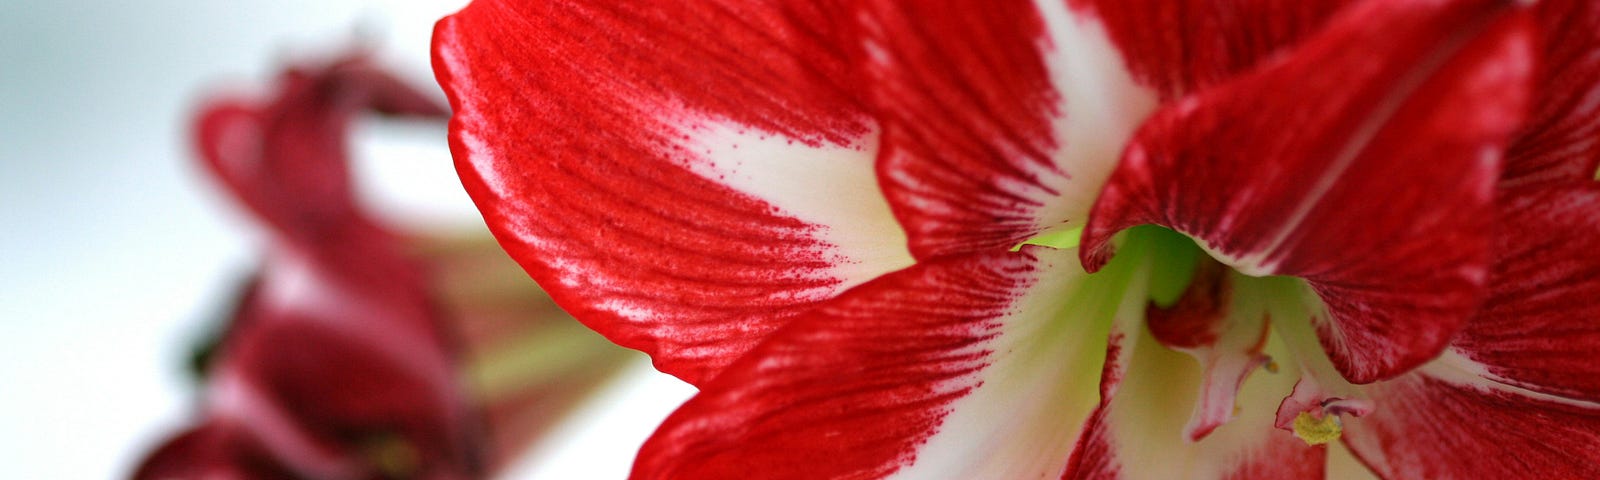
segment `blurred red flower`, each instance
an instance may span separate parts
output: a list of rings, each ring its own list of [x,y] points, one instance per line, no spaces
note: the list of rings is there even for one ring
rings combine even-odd
[[[567,409],[620,367],[627,354],[580,328],[546,298],[487,237],[391,231],[371,217],[356,198],[347,154],[349,131],[356,117],[366,113],[439,120],[447,113],[434,99],[379,68],[365,53],[355,53],[326,64],[302,64],[283,72],[265,99],[224,98],[207,101],[196,122],[197,148],[207,170],[265,227],[269,238],[260,266],[242,290],[214,352],[203,362],[206,375],[200,422],[153,452],[133,478],[470,479],[503,467]],[[539,355],[529,364],[530,349],[559,349],[560,355]]]

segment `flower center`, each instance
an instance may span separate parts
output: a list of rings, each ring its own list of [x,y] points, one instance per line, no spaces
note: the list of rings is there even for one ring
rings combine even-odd
[[[1339,374],[1322,348],[1312,321],[1327,311],[1321,300],[1304,280],[1291,277],[1250,275],[1213,258],[1188,236],[1160,227],[1139,227],[1126,232],[1156,246],[1151,248],[1150,303],[1145,316],[1146,328],[1163,347],[1193,357],[1201,366],[1200,392],[1183,436],[1196,442],[1240,414],[1267,416],[1268,412],[1238,412],[1236,398],[1248,378],[1263,369],[1277,374],[1280,359],[1291,375],[1298,374],[1300,380],[1293,392],[1284,392],[1274,424],[1315,446],[1337,439],[1342,431],[1341,415],[1361,416],[1372,409],[1370,402],[1359,399],[1359,392]],[[1273,336],[1283,345],[1275,359],[1263,351]],[[1075,238],[1039,244],[1076,246]]]

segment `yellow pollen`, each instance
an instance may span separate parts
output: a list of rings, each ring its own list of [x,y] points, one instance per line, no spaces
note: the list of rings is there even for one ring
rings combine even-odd
[[[1293,423],[1293,432],[1295,436],[1312,446],[1325,444],[1340,438],[1342,433],[1342,425],[1337,415],[1331,414],[1324,415],[1319,418],[1307,412],[1301,412],[1295,419]]]

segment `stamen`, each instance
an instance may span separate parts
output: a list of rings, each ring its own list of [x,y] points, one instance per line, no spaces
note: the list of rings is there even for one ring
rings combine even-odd
[[[1299,413],[1293,423],[1293,434],[1311,446],[1321,445],[1331,442],[1340,438],[1342,434],[1342,423],[1336,414],[1314,415],[1309,411]]]
[[[1374,407],[1372,401],[1361,399],[1350,399],[1331,396],[1309,375],[1304,375],[1296,385],[1292,394],[1284,399],[1279,408],[1276,424],[1278,428],[1291,431],[1294,435],[1312,446],[1325,444],[1340,438],[1342,434],[1342,416],[1347,415],[1361,417],[1371,412]]]

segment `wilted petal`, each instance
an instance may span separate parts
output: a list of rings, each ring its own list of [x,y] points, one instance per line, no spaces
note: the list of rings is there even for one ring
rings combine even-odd
[[[871,168],[877,145],[876,129],[856,102],[844,49],[838,42],[838,12],[826,5],[738,1],[595,2],[486,0],[438,23],[435,39],[436,72],[457,111],[451,127],[452,146],[463,181],[503,245],[567,310],[617,343],[651,353],[660,369],[696,384],[704,381],[799,312],[853,285],[910,263],[901,231],[880,194]]]
[[[1523,109],[1530,59],[1528,18],[1508,0],[1458,2],[1373,0],[1342,10],[1322,32],[1306,40],[1291,56],[1226,84],[1178,102],[1155,115],[1137,135],[1097,203],[1084,234],[1085,265],[1093,269],[1111,254],[1106,242],[1120,229],[1146,223],[1165,225],[1196,238],[1214,256],[1250,275],[1291,275],[1307,279],[1324,300],[1332,317],[1317,324],[1324,348],[1345,377],[1360,384],[1392,376],[1434,358],[1482,300],[1487,272],[1492,189],[1499,170],[1500,150]]]
[[[1538,63],[1533,112],[1507,153],[1503,185],[1517,185],[1553,181],[1594,179],[1600,166],[1600,54],[1600,3],[1588,0],[1541,0],[1534,9],[1541,30],[1541,56]]]
[[[1016,479],[1059,475],[1083,419],[1093,407],[1097,373],[1111,316],[1140,311],[1143,297],[1127,288],[1139,272],[1134,265],[1114,264],[1104,275],[1088,278],[1078,268],[1071,252],[1031,247],[1019,252],[947,257],[923,263],[860,286],[787,327],[731,367],[671,417],[646,444],[635,467],[634,478],[926,478]]]

